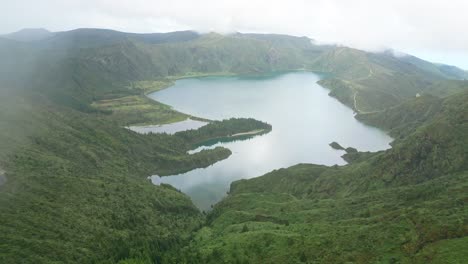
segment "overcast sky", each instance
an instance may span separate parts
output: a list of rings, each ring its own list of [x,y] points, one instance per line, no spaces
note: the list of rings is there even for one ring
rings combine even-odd
[[[131,32],[162,32],[191,29],[202,32],[213,31],[223,33],[240,32],[282,33],[310,37],[324,43],[337,43],[370,51],[391,48],[416,55],[435,62],[442,62],[459,66],[468,70],[468,0],[462,0],[283,0],[150,0],[1,0],[0,33],[8,33],[24,28],[41,27],[54,31],[68,30],[83,27],[107,28]]]

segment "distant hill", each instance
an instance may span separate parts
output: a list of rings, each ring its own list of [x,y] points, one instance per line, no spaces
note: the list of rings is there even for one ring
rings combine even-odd
[[[11,33],[10,34],[0,35],[0,37],[2,37],[18,41],[27,42],[37,41],[46,39],[51,37],[55,34],[43,28],[26,28],[28,29],[23,29],[19,31]]]
[[[191,31],[184,31],[165,33],[152,33],[144,34],[120,32],[119,31],[104,29],[83,28],[74,30],[55,33],[53,37],[46,40],[41,44],[46,48],[63,49],[88,48],[94,48],[112,45],[130,40],[140,41],[145,43],[154,44],[189,41],[199,37],[198,33]]]
[[[426,93],[438,96],[445,96],[461,91],[457,88],[463,82],[460,74],[448,74],[447,71],[443,72],[439,66],[412,56],[394,56],[391,52],[377,53],[371,53],[344,47],[337,47],[322,54],[311,64],[311,69],[333,73],[330,77],[319,82],[331,90],[330,94],[359,113],[366,113],[380,111],[399,104],[417,95]]]
[[[440,71],[444,73],[446,76],[451,77],[458,79],[468,80],[468,71],[466,71],[455,66],[448,65],[444,64],[436,64]]]
[[[399,56],[397,57],[401,60],[410,63],[418,67],[423,70],[439,75],[445,78],[452,79],[457,79],[461,80],[468,79],[468,74],[466,71],[459,68],[455,66],[448,65],[436,63],[432,63],[421,59],[411,55],[405,54],[407,55]]]

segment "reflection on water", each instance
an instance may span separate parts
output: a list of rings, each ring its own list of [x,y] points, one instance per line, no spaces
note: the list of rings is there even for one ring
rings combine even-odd
[[[153,133],[162,133],[173,134],[177,132],[184,131],[192,129],[197,129],[207,124],[207,122],[204,122],[188,118],[186,120],[174,123],[161,125],[136,126],[132,126],[126,127],[129,129],[136,132],[144,134]]]
[[[346,163],[340,156],[345,152],[332,149],[328,144],[334,140],[345,146],[351,146],[364,151],[375,151],[388,148],[392,139],[382,131],[365,125],[354,119],[353,111],[329,96],[328,91],[317,84],[319,76],[312,73],[289,73],[270,77],[258,78],[214,77],[179,80],[173,87],[151,94],[151,98],[169,105],[179,111],[204,118],[221,120],[232,117],[251,117],[270,123],[273,127],[272,132],[240,141],[228,142],[218,142],[209,147],[223,146],[230,149],[233,153],[230,157],[207,168],[197,169],[178,175],[160,178],[160,182],[170,184],[189,195],[199,208],[206,210],[225,195],[231,182],[239,179],[260,176],[272,170],[291,166],[300,163],[312,163],[328,165],[341,165]],[[193,151],[199,151],[202,147]]]

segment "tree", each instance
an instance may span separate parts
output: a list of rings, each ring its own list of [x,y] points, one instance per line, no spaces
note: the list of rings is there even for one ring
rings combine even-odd
[[[241,232],[244,233],[249,231],[249,230],[246,224],[244,224]]]

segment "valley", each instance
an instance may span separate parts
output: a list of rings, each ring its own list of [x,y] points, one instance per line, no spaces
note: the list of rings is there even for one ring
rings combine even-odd
[[[468,106],[466,72],[451,66],[435,64],[410,56],[396,56],[390,52],[369,52],[341,46],[315,44],[310,38],[271,34],[201,34],[189,31],[141,34],[87,28],[58,32],[29,40],[22,33],[0,38],[0,166],[7,177],[0,188],[0,263],[220,263],[388,263],[461,263],[468,258],[465,249],[468,235],[467,187],[468,153]],[[195,130],[142,134],[129,130],[129,126],[166,125],[188,119],[210,123]],[[359,150],[348,164],[340,157],[344,152],[332,149],[328,144],[333,141]],[[155,186],[147,179],[149,175],[163,176]],[[261,135],[250,136],[251,131],[262,131]],[[193,185],[200,189],[191,193]]]

